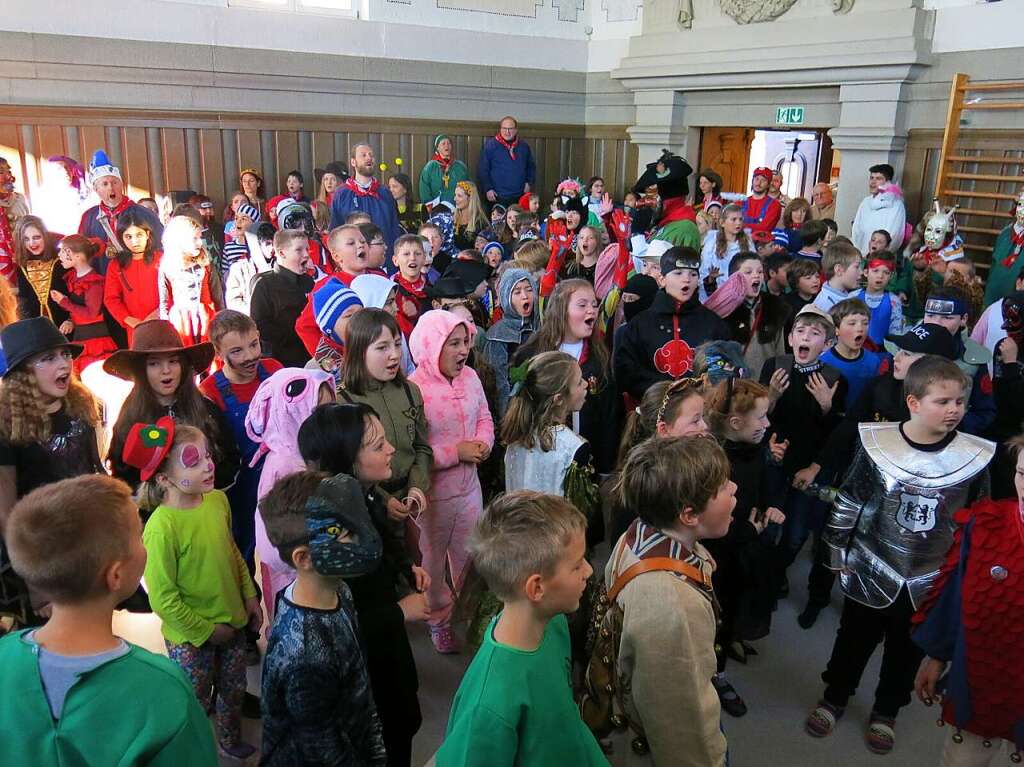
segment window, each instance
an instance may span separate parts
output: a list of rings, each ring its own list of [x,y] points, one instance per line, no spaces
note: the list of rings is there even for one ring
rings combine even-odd
[[[346,15],[354,15],[354,7],[353,0],[227,0],[230,6],[287,10],[302,12],[319,13],[317,12],[340,13]]]

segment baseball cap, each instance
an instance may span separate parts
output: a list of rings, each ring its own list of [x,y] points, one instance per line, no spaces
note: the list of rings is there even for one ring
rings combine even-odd
[[[694,249],[683,246],[676,246],[670,248],[661,256],[660,263],[660,268],[663,275],[667,275],[674,271],[682,269],[688,269],[697,272],[700,270],[701,259],[699,254]]]
[[[887,336],[885,345],[887,350],[894,354],[900,350],[912,353],[932,354],[952,360],[956,358],[956,343],[952,334],[943,326],[932,323],[923,323],[909,329],[900,336]]]
[[[823,309],[813,303],[809,303],[800,309],[800,310],[796,315],[794,321],[802,316],[814,315],[828,323],[828,325],[834,327],[834,321],[831,315]]]

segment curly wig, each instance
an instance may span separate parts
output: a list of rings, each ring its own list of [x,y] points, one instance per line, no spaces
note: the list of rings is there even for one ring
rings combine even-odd
[[[16,444],[28,444],[34,442],[45,442],[52,436],[50,415],[46,411],[48,403],[39,388],[34,373],[29,369],[21,367],[6,374],[0,386],[0,440]],[[68,392],[64,399],[65,410],[69,416],[81,419],[95,427],[100,421],[97,402],[87,388],[78,380],[77,376],[71,375]]]

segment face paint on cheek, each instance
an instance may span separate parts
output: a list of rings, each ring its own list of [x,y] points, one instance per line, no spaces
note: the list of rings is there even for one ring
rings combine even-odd
[[[182,479],[180,483],[182,488],[189,488],[191,485],[191,481],[187,479]]]
[[[199,465],[201,458],[201,454],[197,446],[193,445],[186,445],[182,450],[180,456],[181,465],[186,469],[192,469]]]

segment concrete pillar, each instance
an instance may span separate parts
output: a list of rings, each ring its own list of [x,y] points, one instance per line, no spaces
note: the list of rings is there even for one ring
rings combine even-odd
[[[684,119],[685,96],[682,92],[667,90],[639,90],[634,93],[634,101],[636,108],[636,124],[627,129],[633,143],[637,145],[639,150],[637,174],[648,164],[656,160],[666,148],[686,158],[689,138]],[[697,152],[697,146],[692,147]]]
[[[895,181],[900,182],[904,161],[907,139],[905,124],[906,84],[902,82],[883,82],[843,85],[840,90],[841,113],[839,126],[828,131],[835,149],[841,151],[841,166],[836,203],[836,218],[840,234],[849,235],[854,217],[861,201],[868,193],[867,181],[870,167],[882,163],[889,163],[896,170]]]

